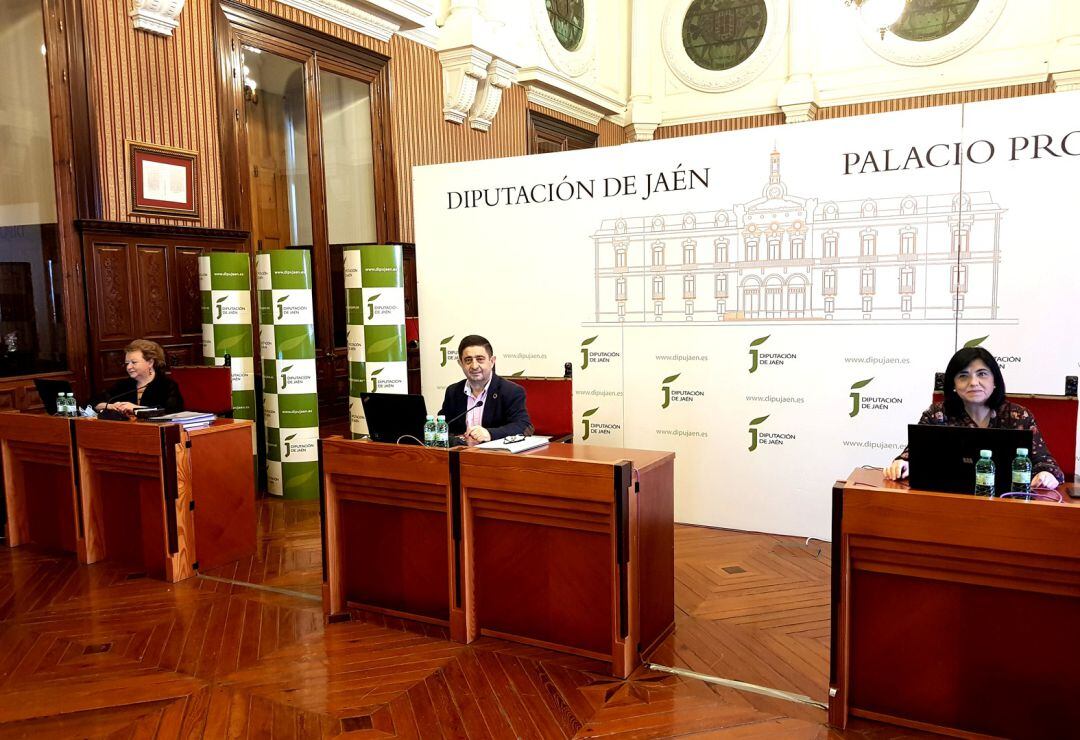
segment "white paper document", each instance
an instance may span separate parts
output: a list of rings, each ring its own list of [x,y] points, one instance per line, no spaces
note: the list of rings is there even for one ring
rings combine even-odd
[[[494,440],[480,444],[478,447],[482,449],[493,450],[500,450],[512,453],[519,453],[543,446],[549,443],[550,437],[542,436],[528,436],[521,440],[507,443],[506,439]]]

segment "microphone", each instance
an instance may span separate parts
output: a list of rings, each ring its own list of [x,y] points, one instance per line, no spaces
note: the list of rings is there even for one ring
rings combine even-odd
[[[472,411],[483,406],[484,402],[479,400],[475,405],[470,408],[468,408],[463,412],[447,422],[448,426],[453,423],[468,415]]]
[[[109,404],[120,399],[129,394],[134,393],[150,384],[149,382],[141,386],[136,386],[135,388],[120,392],[107,399],[101,412],[98,412],[98,417],[107,420],[125,420],[127,417],[121,412],[117,410],[109,408]]]

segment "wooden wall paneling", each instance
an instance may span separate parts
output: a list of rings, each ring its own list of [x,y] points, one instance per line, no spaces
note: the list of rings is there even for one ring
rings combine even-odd
[[[412,189],[412,166],[522,155],[527,153],[526,114],[527,102],[524,88],[515,84],[504,92],[499,110],[489,132],[483,133],[470,128],[467,124],[446,123],[442,114],[442,73],[436,52],[401,36],[394,36],[390,43],[390,72],[392,79],[393,104],[391,115],[400,241],[411,242],[415,241]]]
[[[1049,80],[1041,82],[1010,85],[990,88],[949,92],[885,100],[869,101],[832,106],[819,109],[817,115],[818,120],[916,109],[920,108],[976,102],[1050,93],[1054,91],[1053,83]]]
[[[613,122],[604,119],[599,122],[598,129],[598,140],[597,145],[600,147],[618,145],[627,143],[626,133],[624,128]]]
[[[144,338],[154,339],[167,338],[174,334],[173,318],[176,313],[170,288],[169,261],[168,256],[169,248],[167,244],[140,244],[134,244],[138,277],[136,285],[135,302],[138,307],[138,335]]]
[[[95,323],[94,337],[100,342],[133,336],[136,330],[135,313],[132,293],[135,286],[129,262],[129,251],[126,243],[109,240],[101,242],[94,240],[90,246],[90,258],[88,262],[88,277],[94,293],[96,311],[93,312]]]
[[[169,38],[136,31],[128,15],[127,0],[96,0],[81,4],[88,63],[88,96],[93,103],[96,168],[101,187],[101,216],[107,220],[179,225],[192,224],[193,220],[166,216],[131,215],[129,171],[125,154],[125,141],[132,140],[193,150],[198,153],[196,181],[199,216],[193,223],[212,228],[223,228],[221,181],[222,177],[215,84],[211,2],[188,3],[179,19],[179,26]]]
[[[134,338],[150,338],[163,346],[170,364],[200,364],[202,357],[201,315],[197,259],[201,254],[213,251],[246,251],[246,232],[180,228],[169,226],[136,226],[120,223],[84,222],[83,247],[87,269],[87,295],[93,390],[101,391],[123,376],[123,348]]]
[[[780,112],[733,118],[704,121],[658,127],[653,135],[655,139],[662,139],[730,131],[767,126],[773,126],[785,123],[784,113]]]
[[[173,308],[176,319],[176,331],[179,336],[201,337],[202,321],[200,306],[200,290],[198,274],[198,258],[204,251],[202,247],[178,245],[173,252],[174,263],[173,276]]]

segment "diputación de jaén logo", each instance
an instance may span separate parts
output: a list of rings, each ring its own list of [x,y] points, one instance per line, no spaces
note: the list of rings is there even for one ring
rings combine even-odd
[[[661,382],[661,389],[663,396],[663,401],[661,405],[661,409],[665,409],[671,404],[671,383],[678,379],[681,373],[676,373],[665,378]]]
[[[591,422],[590,417],[597,413],[600,407],[595,407],[591,409],[583,412],[581,421],[583,426],[583,433],[582,440],[588,440],[591,434]]]
[[[453,350],[448,349],[447,345],[454,339],[454,335],[451,335],[441,340],[440,345],[441,360],[440,367],[445,367],[448,360],[448,353],[454,353]]]
[[[597,340],[598,334],[582,341],[581,346],[581,353],[583,357],[581,368],[583,370],[587,369],[589,365],[589,351],[588,346]]]
[[[766,421],[769,417],[769,415],[765,415],[751,420],[749,424],[749,431],[751,439],[750,445],[747,450],[750,452],[754,452],[758,447],[759,433],[757,427]]]
[[[861,394],[857,391],[867,386],[872,382],[874,377],[852,383],[850,397],[852,400],[852,408],[848,415],[853,418],[859,414],[861,402]]]
[[[751,365],[749,369],[749,373],[754,373],[757,371],[759,364],[759,351],[755,348],[765,343],[771,335],[767,335],[756,339],[750,343],[748,353],[751,357]]]

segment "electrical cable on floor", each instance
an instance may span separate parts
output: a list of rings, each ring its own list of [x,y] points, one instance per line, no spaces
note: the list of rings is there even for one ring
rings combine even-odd
[[[807,696],[761,686],[730,679],[726,679],[683,669],[669,667],[653,663],[646,663],[649,669],[682,677],[697,679],[712,684],[719,685],[734,689],[813,706],[827,711],[829,707],[826,703],[814,700]]]
[[[295,591],[288,590],[276,587],[224,578],[202,574],[198,574],[197,578],[218,582],[271,592],[283,595],[314,601],[322,601],[321,596]]]

